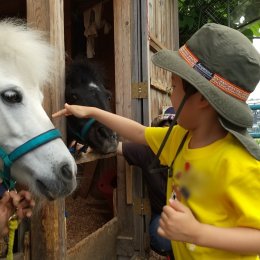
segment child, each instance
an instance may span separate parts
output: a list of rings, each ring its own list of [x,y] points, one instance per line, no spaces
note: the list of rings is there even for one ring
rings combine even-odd
[[[239,32],[226,26],[215,24],[206,24],[191,37],[183,47],[177,52],[165,50],[154,55],[152,61],[157,65],[173,73],[174,79],[171,100],[176,113],[178,125],[173,128],[160,156],[161,163],[169,165],[169,174],[167,188],[168,205],[164,207],[158,232],[161,236],[172,240],[174,256],[176,260],[197,259],[201,260],[206,259],[259,259],[260,249],[260,209],[259,205],[260,183],[260,148],[247,133],[247,127],[251,127],[253,121],[252,114],[246,103],[249,94],[253,92],[260,79],[260,56],[247,38]],[[79,117],[93,117],[126,138],[138,143],[147,143],[156,153],[168,129],[162,128],[152,128],[143,126],[131,120],[91,107],[70,106],[66,104],[64,109],[53,115],[73,115]]]

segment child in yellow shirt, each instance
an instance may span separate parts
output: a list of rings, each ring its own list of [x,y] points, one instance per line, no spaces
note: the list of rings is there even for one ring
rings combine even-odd
[[[247,128],[252,126],[253,120],[252,114],[246,102],[249,95],[254,90],[260,79],[260,56],[249,40],[239,32],[226,26],[215,24],[206,24],[199,30],[176,52],[168,50],[160,51],[152,57],[152,61],[158,66],[173,73],[173,91],[171,97],[172,104],[176,112],[178,125],[173,127],[160,155],[160,163],[168,165],[167,203],[162,212],[158,233],[163,237],[172,240],[174,255],[176,260],[198,259],[202,260],[215,259],[259,259],[260,249],[260,209],[259,205],[260,183],[260,148],[247,133]],[[65,108],[52,116],[56,117],[63,115],[67,116],[72,115],[79,117],[92,117],[131,141],[147,144],[157,153],[163,140],[166,135],[167,129],[146,127],[132,120],[92,107],[71,106],[65,103]]]

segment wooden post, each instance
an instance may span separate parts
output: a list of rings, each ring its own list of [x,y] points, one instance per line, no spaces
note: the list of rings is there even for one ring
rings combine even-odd
[[[50,86],[46,86],[46,89],[44,93],[44,108],[49,116],[63,106],[64,102],[64,69],[65,67],[64,36],[63,0],[27,0],[27,22],[32,26],[46,32],[46,36],[50,42],[56,49],[54,61],[55,63],[54,75]],[[37,214],[33,216],[31,223],[31,255],[32,259],[39,259],[57,260],[66,259],[66,245],[65,222],[65,205],[64,198],[53,202],[46,203]],[[60,120],[59,124],[55,126],[62,131],[63,136],[65,136],[65,127],[64,120]]]
[[[116,113],[124,116],[130,118],[132,117],[131,108],[131,0],[113,0],[114,14],[114,29],[115,63],[115,79],[116,109]],[[117,195],[119,233],[117,239],[117,255],[129,257],[133,256],[134,252],[134,245],[133,232],[134,228],[133,223],[133,205],[126,205],[126,185],[125,166],[125,162],[122,157],[118,157],[117,172],[117,181],[118,189],[117,187],[118,197]]]

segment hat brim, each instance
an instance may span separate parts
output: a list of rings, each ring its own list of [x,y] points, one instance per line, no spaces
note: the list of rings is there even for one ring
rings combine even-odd
[[[234,125],[222,118],[220,118],[220,122],[223,127],[224,128],[238,139],[241,144],[246,148],[249,153],[259,161],[260,161],[260,147],[256,142],[249,134],[246,128],[242,128]]]
[[[253,123],[253,117],[252,112],[249,107],[245,102],[239,100],[217,88],[199,73],[187,64],[185,60],[182,59],[177,51],[166,50],[162,50],[153,55],[151,59],[153,63],[157,66],[174,73],[190,83],[203,95],[220,115],[221,116],[233,124],[240,127],[245,128],[251,127]]]

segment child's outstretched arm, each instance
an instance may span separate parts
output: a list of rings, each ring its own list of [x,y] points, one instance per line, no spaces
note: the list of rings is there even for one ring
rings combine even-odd
[[[80,118],[93,118],[110,128],[123,137],[137,143],[141,143],[146,144],[145,135],[145,127],[137,122],[132,120],[112,113],[93,107],[81,106],[65,104],[64,109],[63,109],[51,115],[55,118],[61,116],[68,116],[73,115]]]
[[[171,240],[186,242],[201,246],[246,254],[260,254],[260,230],[244,227],[236,227],[232,228],[218,227],[201,223],[194,217],[190,209],[177,200],[170,200],[170,205],[164,206],[160,221],[160,225],[158,229],[158,232],[161,236]]]

